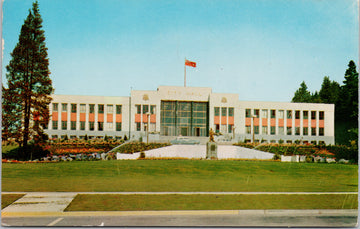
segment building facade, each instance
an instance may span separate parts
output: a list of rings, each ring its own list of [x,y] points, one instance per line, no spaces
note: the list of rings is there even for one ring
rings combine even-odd
[[[141,91],[133,90],[129,97],[82,96],[60,95],[53,95],[53,100],[50,106],[51,119],[45,132],[52,138],[84,138],[86,134],[89,138],[104,137],[122,138],[127,137],[138,139],[142,137],[150,136],[150,140],[157,141],[175,138],[177,136],[208,137],[210,128],[227,140],[238,141],[286,142],[291,143],[299,141],[311,143],[318,143],[334,144],[334,104],[319,104],[301,103],[240,101],[237,94],[223,93],[213,93],[211,88],[170,86],[161,86],[155,91]]]

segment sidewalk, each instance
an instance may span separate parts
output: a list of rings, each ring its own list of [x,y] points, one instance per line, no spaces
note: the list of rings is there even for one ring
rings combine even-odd
[[[162,211],[99,211],[63,212],[69,204],[70,204],[77,194],[133,194],[147,194],[152,195],[156,194],[160,195],[175,194],[214,194],[218,195],[237,194],[322,194],[357,194],[357,192],[349,192],[345,193],[333,192],[320,193],[308,192],[252,192],[171,192],[104,192],[102,193],[86,192],[28,192],[21,198],[2,210],[1,217],[33,217],[56,216],[115,216],[164,215],[237,215],[278,216],[317,216],[358,216],[358,209],[326,209],[304,210],[184,210]],[[8,194],[10,193],[4,192],[1,194]]]

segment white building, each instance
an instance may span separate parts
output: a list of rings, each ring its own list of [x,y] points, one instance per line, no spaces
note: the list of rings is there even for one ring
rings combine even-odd
[[[66,135],[71,138],[82,138],[86,135],[91,138],[108,136],[120,138],[125,136],[137,139],[146,136],[146,129],[149,125],[150,140],[168,140],[177,136],[208,137],[210,128],[221,134],[226,138],[235,141],[247,141],[288,142],[300,141],[305,142],[334,144],[334,104],[321,104],[274,102],[252,102],[240,101],[237,94],[212,93],[212,88],[169,86],[161,86],[155,91],[131,91],[131,97],[80,96],[62,95],[53,95],[53,100],[50,106],[51,119],[46,132],[50,138],[62,138]]]

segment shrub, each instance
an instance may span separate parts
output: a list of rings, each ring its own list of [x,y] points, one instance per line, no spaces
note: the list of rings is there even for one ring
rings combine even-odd
[[[14,159],[19,161],[23,161],[39,159],[48,155],[49,153],[50,155],[50,151],[41,146],[37,145],[28,145],[28,149],[30,153],[26,154],[25,155],[24,148],[25,147],[21,147],[15,148],[11,150],[6,153],[2,153],[2,158],[5,159]]]

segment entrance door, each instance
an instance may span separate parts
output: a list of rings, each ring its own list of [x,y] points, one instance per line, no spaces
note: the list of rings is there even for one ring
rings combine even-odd
[[[184,136],[188,136],[188,132],[187,134],[188,131],[188,128],[186,127],[181,127],[181,135]]]
[[[195,136],[199,137],[200,135],[200,128],[196,127],[195,130]]]

